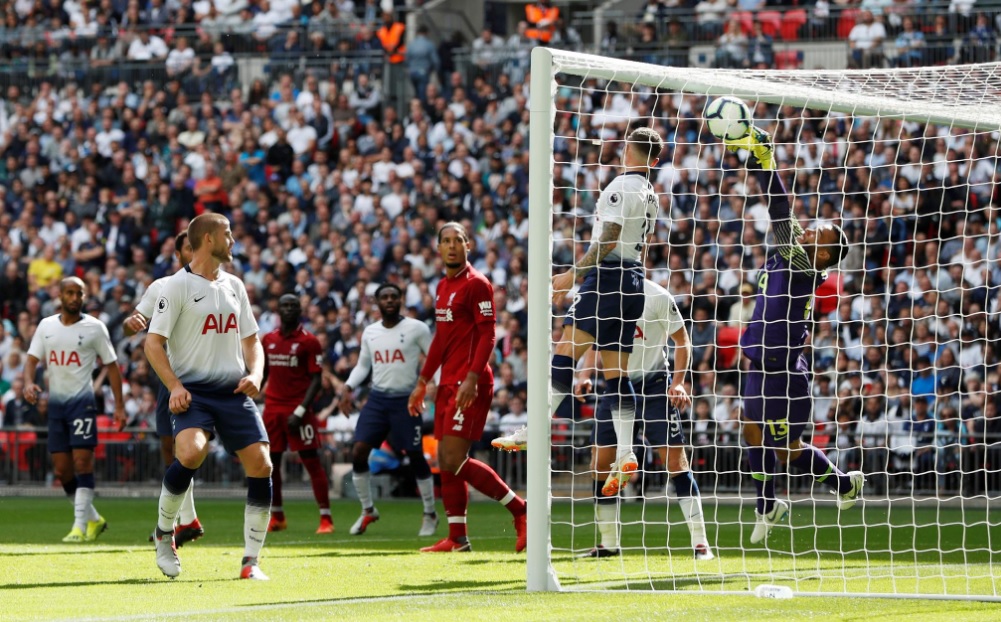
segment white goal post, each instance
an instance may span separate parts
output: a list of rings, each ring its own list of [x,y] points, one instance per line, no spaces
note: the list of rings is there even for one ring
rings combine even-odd
[[[746,71],[667,67],[538,47],[532,53],[530,92],[530,120],[528,326],[528,423],[527,476],[528,527],[527,590],[532,591],[615,589],[690,590],[706,593],[744,593],[760,584],[783,584],[804,595],[958,598],[1001,601],[1001,569],[995,566],[1001,547],[1001,523],[990,515],[991,497],[971,500],[956,494],[946,502],[904,497],[913,508],[937,502],[937,509],[952,503],[965,514],[982,515],[987,542],[967,542],[965,522],[956,525],[962,545],[950,549],[940,529],[927,562],[919,524],[913,525],[914,543],[896,551],[893,544],[871,552],[866,544],[852,554],[859,564],[848,564],[849,552],[833,554],[841,565],[826,566],[832,550],[816,544],[805,553],[773,551],[761,562],[750,563],[744,552],[722,550],[719,556],[735,565],[715,565],[702,571],[676,561],[657,565],[647,555],[664,555],[667,548],[633,551],[644,560],[631,570],[625,561],[587,560],[599,569],[585,580],[565,574],[581,567],[579,561],[554,564],[554,548],[568,561],[575,547],[553,542],[554,513],[570,507],[570,529],[581,528],[591,534],[595,531],[586,504],[575,510],[574,491],[554,500],[551,433],[552,391],[550,386],[554,320],[551,286],[553,247],[554,146],[558,111],[556,102],[561,76],[570,76],[575,84],[593,80],[618,83],[675,94],[702,96],[731,95],[747,101],[841,114],[850,119],[869,117],[943,126],[973,133],[1001,133],[1001,63],[920,68],[843,71]],[[712,532],[746,528],[746,523],[711,524]],[[748,503],[746,484],[742,494],[731,495],[730,503]],[[703,488],[707,504],[717,501],[716,490]],[[789,564],[773,562],[773,555],[789,557]],[[885,558],[886,562],[870,567],[870,558]],[[714,512],[706,511],[707,525],[714,522]],[[879,527],[893,531],[889,519]],[[577,488],[578,501],[587,493]],[[895,502],[888,492],[887,508]],[[739,516],[751,512],[745,504]],[[588,468],[578,462],[577,472]],[[864,530],[868,519],[860,518]]]

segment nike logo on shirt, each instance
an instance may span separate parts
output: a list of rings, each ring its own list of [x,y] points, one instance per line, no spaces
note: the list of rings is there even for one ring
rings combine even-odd
[[[197,303],[204,299],[206,297],[204,296],[203,296],[199,298],[198,297],[194,298],[194,302]]]

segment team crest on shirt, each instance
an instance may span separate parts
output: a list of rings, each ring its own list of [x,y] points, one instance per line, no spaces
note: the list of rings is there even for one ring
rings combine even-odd
[[[296,352],[299,345],[298,343],[294,343],[292,344],[291,345],[291,353],[293,354]]]
[[[447,306],[451,307],[452,305],[457,292],[452,292],[449,298],[446,306]]]
[[[166,297],[162,296],[157,300],[156,306],[157,312],[165,312],[169,305]]]

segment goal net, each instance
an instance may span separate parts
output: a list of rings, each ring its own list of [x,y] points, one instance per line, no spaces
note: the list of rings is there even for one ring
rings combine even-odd
[[[674,590],[748,593],[766,585],[802,594],[1001,599],[1001,517],[995,506],[1001,493],[1001,429],[997,341],[1001,203],[1001,64],[858,71],[734,71],[664,67],[540,48],[532,56],[530,157],[529,394],[528,494],[529,522],[528,588],[532,590]],[[667,145],[651,177],[660,207],[645,253],[646,277],[673,293],[693,346],[686,387],[694,402],[680,414],[685,452],[699,492],[680,486],[656,447],[637,433],[639,470],[615,502],[617,556],[586,557],[606,536],[597,517],[591,458],[597,399],[606,391],[600,370],[589,393],[567,398],[574,406],[556,418],[546,418],[560,398],[552,388],[551,360],[574,294],[553,306],[550,276],[568,270],[588,249],[599,193],[621,170],[624,136],[639,126],[655,127]],[[711,99],[725,94],[748,103],[756,125],[772,135],[780,177],[803,229],[834,223],[848,235],[850,251],[815,294],[806,326],[811,417],[802,436],[843,472],[862,471],[867,482],[855,507],[840,510],[828,480],[780,463],[767,469],[777,500],[790,508],[762,542],[753,544],[757,492],[740,426],[749,364],[738,345],[750,321],[763,265],[776,250],[769,215],[769,193],[748,172],[748,151],[729,152],[705,125],[704,112]],[[700,494],[710,560],[697,560],[685,500]]]

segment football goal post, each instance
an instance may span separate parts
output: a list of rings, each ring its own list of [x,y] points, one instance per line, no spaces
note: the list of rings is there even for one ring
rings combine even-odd
[[[528,589],[681,591],[784,594],[1001,600],[1001,380],[998,364],[1001,260],[1001,63],[850,71],[742,71],[669,67],[536,47],[532,55],[530,99],[528,338]],[[624,137],[641,125],[656,129],[667,145],[650,178],[658,194],[659,212],[646,249],[646,277],[672,293],[693,345],[686,384],[693,405],[680,414],[685,453],[698,490],[679,486],[657,446],[636,423],[639,470],[614,503],[615,546],[596,556],[609,527],[597,520],[591,456],[597,397],[605,390],[601,372],[576,367],[575,379],[591,373],[594,389],[566,398],[574,406],[555,418],[551,360],[574,294],[553,305],[551,276],[570,268],[588,248],[600,191],[621,171]],[[757,126],[771,135],[779,172],[803,229],[834,223],[847,234],[851,250],[818,290],[810,306],[807,347],[812,415],[803,437],[843,471],[863,471],[867,480],[858,504],[842,511],[823,479],[780,465],[772,468],[769,482],[789,511],[761,543],[749,542],[756,523],[756,491],[741,434],[742,392],[748,369],[738,344],[758,294],[759,271],[775,250],[766,190],[747,171],[748,151],[730,151],[705,127],[705,107],[718,95],[746,101]],[[695,559],[687,498],[699,496],[712,559]]]

